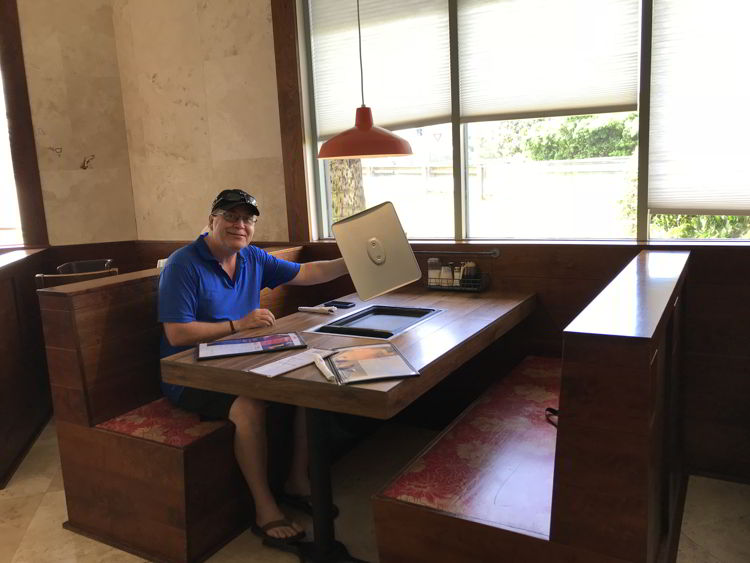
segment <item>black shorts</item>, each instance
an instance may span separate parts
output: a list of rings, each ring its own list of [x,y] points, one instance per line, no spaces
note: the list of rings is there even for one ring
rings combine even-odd
[[[177,406],[183,409],[200,415],[201,420],[224,420],[228,419],[229,411],[237,396],[224,393],[185,387],[178,401]]]

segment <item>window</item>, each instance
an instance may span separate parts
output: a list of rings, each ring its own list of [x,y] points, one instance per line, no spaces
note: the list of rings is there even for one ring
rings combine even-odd
[[[746,3],[723,0],[711,3],[679,0],[659,0],[654,3],[648,205],[651,213],[650,232],[652,238],[750,238],[750,182],[746,164],[748,148],[747,133],[750,128],[750,116],[744,109],[750,88],[750,80],[744,70],[750,43],[743,24],[750,16],[750,8]]]
[[[453,179],[451,129],[450,123],[396,131],[399,135],[409,141],[414,154],[407,157],[325,161],[326,197],[331,214],[331,224],[352,214],[386,201],[393,203],[408,238],[452,238],[454,234],[453,211]]]
[[[360,0],[365,97],[377,124],[404,135],[415,149],[412,157],[335,164],[320,162],[321,215],[328,219],[322,231],[330,236],[330,222],[385,200],[393,200],[409,238],[452,238],[459,232],[471,239],[620,239],[650,232],[653,238],[750,238],[750,184],[740,170],[746,143],[741,142],[750,120],[740,109],[750,87],[741,59],[750,47],[743,34],[744,4],[723,0],[720,5],[672,0],[653,0],[653,52],[640,53],[642,8],[636,0]],[[315,129],[320,142],[351,126],[359,98],[356,2],[308,0]],[[650,110],[650,130],[639,131],[638,95],[640,73],[651,64],[651,100],[641,100]],[[650,214],[638,212],[639,192],[645,196]],[[648,178],[638,178],[638,168],[649,161]],[[649,140],[646,155],[637,149],[642,139]]]
[[[9,130],[6,115],[2,79],[0,76],[0,246],[7,245],[22,244],[23,240],[20,222],[13,166],[10,149]]]
[[[0,2],[0,76],[0,140],[0,244],[48,245],[48,240],[40,178],[24,66],[16,0]]]
[[[635,203],[637,184],[637,114],[630,112],[473,123],[467,125],[468,160],[467,165],[468,234],[470,238],[586,239],[591,238],[626,238],[635,236]]]

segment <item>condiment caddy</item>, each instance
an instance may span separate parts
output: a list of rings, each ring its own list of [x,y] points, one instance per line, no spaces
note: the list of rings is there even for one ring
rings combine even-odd
[[[488,274],[482,273],[478,265],[472,261],[441,262],[440,258],[428,258],[428,271],[427,288],[433,289],[457,291],[478,292],[484,290],[489,284],[490,279]]]

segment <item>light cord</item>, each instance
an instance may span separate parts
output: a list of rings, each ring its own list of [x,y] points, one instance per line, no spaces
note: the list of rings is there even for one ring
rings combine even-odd
[[[359,0],[357,0],[357,13],[358,29],[359,51],[360,72],[361,92],[362,106],[365,107],[364,96],[363,73],[362,50],[361,26],[360,21],[360,9]]]

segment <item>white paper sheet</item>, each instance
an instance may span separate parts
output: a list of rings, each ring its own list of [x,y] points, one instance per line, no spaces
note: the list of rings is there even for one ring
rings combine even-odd
[[[311,348],[302,352],[259,366],[251,368],[246,368],[244,371],[250,372],[268,377],[274,377],[306,365],[313,363],[313,354],[317,354],[324,358],[332,354],[334,351]]]

